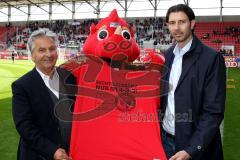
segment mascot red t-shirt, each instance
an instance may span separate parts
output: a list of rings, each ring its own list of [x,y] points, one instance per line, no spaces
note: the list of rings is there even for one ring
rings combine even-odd
[[[133,29],[122,19],[118,17],[117,11],[113,10],[109,16],[103,19],[96,25],[91,25],[90,33],[83,47],[83,51],[85,58],[77,68],[75,63],[75,68],[72,72],[77,77],[78,91],[74,109],[70,149],[70,156],[75,160],[91,160],[95,159],[102,160],[167,160],[162,146],[159,121],[158,120],[158,114],[157,110],[160,106],[160,73],[154,69],[148,68],[136,70],[132,69],[130,64],[139,57],[140,49],[135,41]]]

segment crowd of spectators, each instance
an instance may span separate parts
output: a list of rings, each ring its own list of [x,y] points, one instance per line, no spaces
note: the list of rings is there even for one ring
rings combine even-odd
[[[232,49],[220,49],[219,53],[224,55],[225,56],[233,56],[233,52]]]
[[[228,26],[230,27],[226,27],[221,31],[222,30],[213,29],[213,36],[217,36],[222,35],[226,36],[231,37],[235,40],[235,43],[240,43],[240,26]]]
[[[91,19],[87,20],[80,20],[68,21],[64,20],[54,21],[48,22],[50,21],[41,21],[27,22],[25,26],[19,27],[12,35],[10,31],[7,34],[7,42],[8,46],[18,43],[20,47],[22,44],[26,44],[29,36],[33,31],[39,28],[49,28],[58,34],[60,43],[61,45],[68,44],[69,41],[75,41],[77,45],[79,44],[83,44],[88,36],[90,31],[90,27],[92,23],[97,24],[99,20],[95,19]],[[154,46],[161,45],[170,45],[175,42],[170,35],[165,22],[163,18],[157,17],[159,18],[149,18],[131,19],[127,20],[130,25],[134,27],[136,40],[139,45],[143,47],[145,43],[150,43]],[[212,32],[207,32],[203,34],[200,38],[204,40],[207,40],[213,43],[218,43],[220,44],[224,42],[223,36],[226,37],[231,37],[235,39],[235,43],[240,43],[240,26],[230,26],[223,28],[214,28]],[[13,28],[13,26],[10,22],[10,24],[6,25],[7,28]]]
[[[136,28],[136,38],[137,42],[141,42],[142,43],[145,41],[153,41],[153,45],[159,45],[157,44],[164,45],[168,45],[172,43],[172,39],[168,30],[166,24],[162,18],[146,18],[144,19],[137,19],[134,21],[134,25]]]
[[[40,22],[37,21],[33,22],[27,22],[25,27],[20,27],[11,35],[7,35],[8,39],[7,40],[7,44],[11,45],[15,42],[20,43],[26,43],[29,36],[33,31],[39,28],[49,28],[58,34],[59,38],[60,44],[65,44],[71,41],[75,41],[77,44],[84,43],[90,31],[90,27],[93,22],[95,24],[99,21],[95,19],[88,19],[90,20],[72,21],[64,21]],[[150,42],[154,45],[158,45],[158,44],[162,45],[167,44],[167,45],[172,43],[172,39],[167,28],[167,27],[162,18],[147,18],[143,19],[128,20],[129,24],[135,28],[136,41],[142,46],[146,41]]]

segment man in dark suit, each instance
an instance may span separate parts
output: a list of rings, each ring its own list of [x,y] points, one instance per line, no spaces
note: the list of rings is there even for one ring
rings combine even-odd
[[[214,50],[200,42],[200,41],[193,33],[195,22],[195,16],[193,10],[186,5],[182,4],[170,7],[165,18],[172,37],[177,41],[176,45],[170,48],[165,54],[166,61],[165,64],[169,69],[163,78],[170,83],[166,86],[169,90],[168,94],[162,96],[162,108],[163,118],[161,123],[162,129],[162,138],[165,151],[170,160],[186,160],[190,159],[197,160],[222,160],[223,156],[220,131],[219,128],[224,116],[226,89],[226,71],[223,57]]]
[[[13,95],[12,100],[12,107],[13,117],[17,130],[20,135],[20,139],[18,151],[18,160],[58,160],[63,159],[67,160],[70,159],[68,155],[69,143],[70,139],[71,123],[64,121],[59,117],[56,116],[56,108],[61,101],[70,98],[74,99],[73,96],[68,96],[64,90],[65,84],[75,84],[75,80],[68,71],[55,67],[58,56],[57,51],[57,35],[48,29],[40,29],[34,32],[33,32],[29,39],[28,44],[29,51],[31,52],[33,62],[36,64],[33,70],[27,73],[17,80],[12,85],[12,91]],[[71,105],[70,103],[66,103],[65,106],[69,112]]]

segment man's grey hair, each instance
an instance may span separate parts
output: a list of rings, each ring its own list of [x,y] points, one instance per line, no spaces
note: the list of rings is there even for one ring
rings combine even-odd
[[[53,40],[56,46],[57,46],[59,42],[58,43],[58,38],[56,34],[57,33],[55,33],[47,28],[41,28],[37,30],[32,33],[28,40],[27,45],[30,52],[31,54],[33,50],[35,46],[34,47],[34,42],[37,37],[47,37]]]

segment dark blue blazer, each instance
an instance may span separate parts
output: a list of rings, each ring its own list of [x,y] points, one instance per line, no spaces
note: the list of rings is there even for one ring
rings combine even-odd
[[[69,146],[63,146],[62,142],[62,136],[60,130],[59,122],[54,113],[54,102],[50,94],[49,90],[44,83],[40,75],[35,68],[33,70],[27,73],[12,84],[12,91],[13,95],[12,100],[12,109],[13,117],[17,130],[20,135],[20,140],[18,150],[18,156],[17,154],[19,160],[52,160],[55,152],[59,147],[65,148],[67,150]],[[64,70],[59,68],[57,70],[59,75],[60,83],[61,84],[65,82],[71,84],[75,84],[75,78],[68,72]],[[71,122],[68,128],[68,133],[70,134],[71,128]],[[65,98],[70,98],[74,100],[72,96],[65,95]],[[59,87],[62,91],[63,84]],[[64,137],[70,140],[70,135],[68,137]],[[66,75],[71,75],[66,79]]]
[[[194,35],[193,40],[190,50],[183,56],[182,71],[180,78],[175,91],[175,143],[176,151],[185,150],[192,156],[193,160],[223,160],[223,155],[220,131],[219,127],[224,117],[226,90],[226,71],[224,59],[222,55],[217,53],[216,51],[200,42]],[[172,46],[165,54],[166,63],[165,64],[168,69],[164,69],[163,80],[168,81],[169,77],[169,73],[174,57],[173,50],[175,46]],[[167,103],[167,94],[161,97],[162,114],[164,114]],[[164,89],[165,90],[169,89],[167,84]]]

